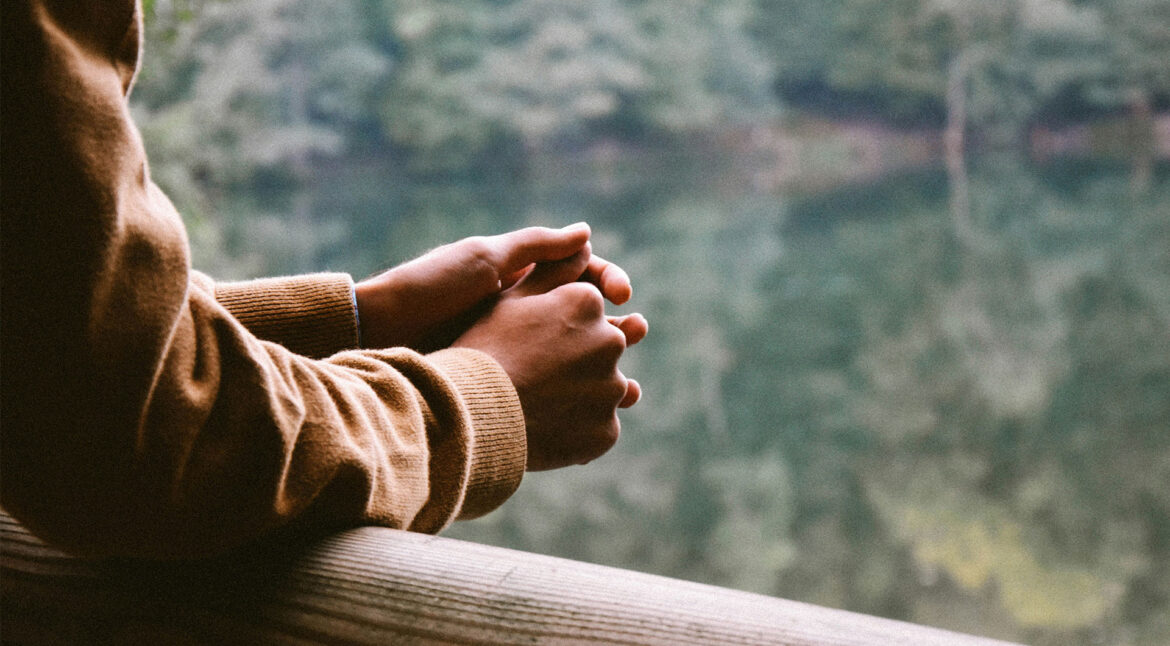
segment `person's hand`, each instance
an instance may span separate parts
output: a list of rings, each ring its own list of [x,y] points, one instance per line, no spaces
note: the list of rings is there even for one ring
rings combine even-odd
[[[488,313],[454,341],[453,345],[485,351],[499,362],[516,386],[525,417],[528,442],[528,470],[541,470],[586,463],[606,452],[617,441],[620,430],[617,409],[635,404],[642,393],[639,384],[620,373],[616,364],[626,348],[644,338],[649,326],[640,314],[608,318],[604,312],[603,290],[596,283],[576,280],[592,271],[590,251],[587,246],[567,260],[538,265],[499,297]]]
[[[582,223],[561,229],[533,227],[491,237],[473,237],[437,248],[419,258],[356,284],[356,296],[363,346],[373,348],[403,346],[425,351],[446,347],[475,321],[503,290],[514,286],[538,263],[554,262],[572,257],[587,247],[590,234],[588,225]],[[631,297],[630,279],[621,268],[596,256],[590,256],[581,274],[564,281],[583,280],[594,284],[608,300],[618,305]]]

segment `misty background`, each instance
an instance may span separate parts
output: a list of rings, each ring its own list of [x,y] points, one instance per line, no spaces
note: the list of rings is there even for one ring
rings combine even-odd
[[[361,278],[452,240],[536,225],[593,224],[595,251],[628,269],[636,288],[631,306],[651,322],[651,335],[623,358],[623,370],[643,383],[645,399],[623,415],[623,438],[612,452],[587,467],[529,475],[514,498],[489,517],[447,530],[450,536],[677,577],[1039,645],[1170,644],[1170,3],[1162,0],[243,0],[148,0],[146,60],[131,101],[159,182],[186,218],[197,267],[222,280],[333,269]]]

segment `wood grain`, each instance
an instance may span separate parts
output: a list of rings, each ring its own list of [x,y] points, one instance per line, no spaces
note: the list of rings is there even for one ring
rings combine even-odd
[[[217,560],[167,564],[76,559],[43,544],[7,515],[0,513],[0,635],[6,644],[462,644],[778,644],[818,646],[890,644],[989,646],[1000,642],[732,590],[534,554],[382,528],[360,528],[307,544],[279,543]]]

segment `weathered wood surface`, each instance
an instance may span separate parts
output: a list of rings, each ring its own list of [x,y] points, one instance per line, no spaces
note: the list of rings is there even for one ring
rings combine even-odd
[[[5,644],[436,644],[741,644],[840,645],[911,644],[986,646],[1000,642],[700,584],[471,543],[380,528],[357,529],[305,546],[286,545],[212,561],[180,564],[94,561],[73,558],[43,544],[8,516],[0,512],[0,634]]]

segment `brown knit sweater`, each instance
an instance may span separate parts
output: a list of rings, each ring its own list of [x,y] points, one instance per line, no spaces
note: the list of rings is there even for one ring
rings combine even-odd
[[[138,64],[142,13],[135,0],[5,0],[3,12],[0,194],[2,287],[0,307],[0,497],[5,508],[43,538],[79,553],[167,558],[208,554],[229,549],[281,528],[329,527],[368,523],[434,532],[456,518],[487,513],[515,491],[525,464],[524,421],[516,393],[498,363],[471,350],[446,350],[424,356],[405,349],[357,350],[351,279],[345,275],[320,275],[219,286],[191,269],[183,223],[165,196],[152,184],[139,135],[129,119],[126,98]]]

